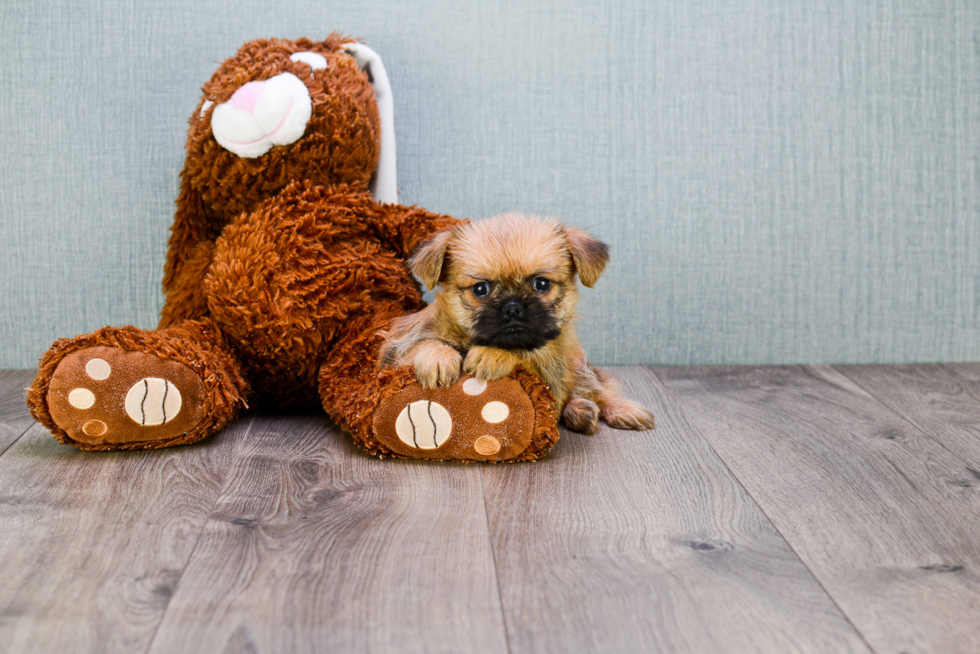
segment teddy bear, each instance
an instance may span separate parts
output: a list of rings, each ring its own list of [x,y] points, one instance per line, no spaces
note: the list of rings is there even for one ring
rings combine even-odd
[[[186,150],[163,276],[165,300],[157,330],[109,326],[88,334],[57,340],[42,357],[26,399],[33,415],[61,442],[87,450],[146,449],[193,443],[215,433],[251,406],[319,405],[362,449],[376,456],[469,461],[532,461],[547,452],[559,437],[550,390],[537,377],[519,369],[509,377],[488,382],[465,374],[451,386],[425,390],[409,368],[383,368],[376,365],[383,332],[394,319],[424,307],[421,288],[406,268],[406,258],[425,238],[460,223],[460,219],[397,203],[391,88],[381,59],[368,46],[334,32],[324,41],[264,39],[247,42],[215,71],[189,121]]]

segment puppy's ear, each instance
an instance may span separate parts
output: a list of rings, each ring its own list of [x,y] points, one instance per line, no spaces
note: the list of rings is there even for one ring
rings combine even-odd
[[[428,289],[432,289],[440,282],[445,262],[445,254],[453,233],[451,229],[435,234],[418,246],[409,259],[408,264],[410,271],[418,277]]]
[[[592,288],[603,272],[609,258],[609,246],[582,230],[575,228],[565,227],[565,236],[572,259],[581,281],[587,287]]]

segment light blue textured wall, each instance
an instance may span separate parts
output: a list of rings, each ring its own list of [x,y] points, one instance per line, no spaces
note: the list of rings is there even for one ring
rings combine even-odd
[[[153,327],[162,301],[159,285],[186,124],[204,80],[242,41],[261,36],[321,36],[336,28],[362,37],[384,57],[394,85],[402,199],[439,211],[475,217],[516,209],[557,215],[610,241],[615,255],[609,272],[584,299],[582,333],[593,360],[600,363],[888,362],[980,359],[980,4],[974,0],[869,2],[850,0],[710,0],[569,2],[510,0],[500,3],[302,0],[297,2],[117,1],[3,2],[0,16],[0,367],[29,367],[52,339],[116,323]]]

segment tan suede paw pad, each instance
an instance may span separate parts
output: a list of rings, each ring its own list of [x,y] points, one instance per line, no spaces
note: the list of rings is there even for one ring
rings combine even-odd
[[[459,381],[449,387],[427,390],[417,383],[410,384],[397,394],[384,400],[375,412],[373,425],[377,440],[400,456],[411,458],[442,460],[503,461],[517,457],[531,444],[535,413],[531,400],[516,379],[507,378],[487,383],[465,375]]]
[[[58,364],[48,388],[47,401],[52,420],[75,441],[85,444],[120,443],[167,440],[188,432],[200,423],[204,415],[202,400],[205,394],[204,383],[195,372],[183,364],[140,352],[133,352],[113,347],[97,346],[73,352]]]

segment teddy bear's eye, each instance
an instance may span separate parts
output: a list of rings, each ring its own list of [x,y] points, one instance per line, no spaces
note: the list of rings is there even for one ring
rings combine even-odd
[[[476,284],[472,287],[472,291],[474,295],[478,298],[482,298],[487,296],[490,292],[491,288],[488,282],[481,281]]]

